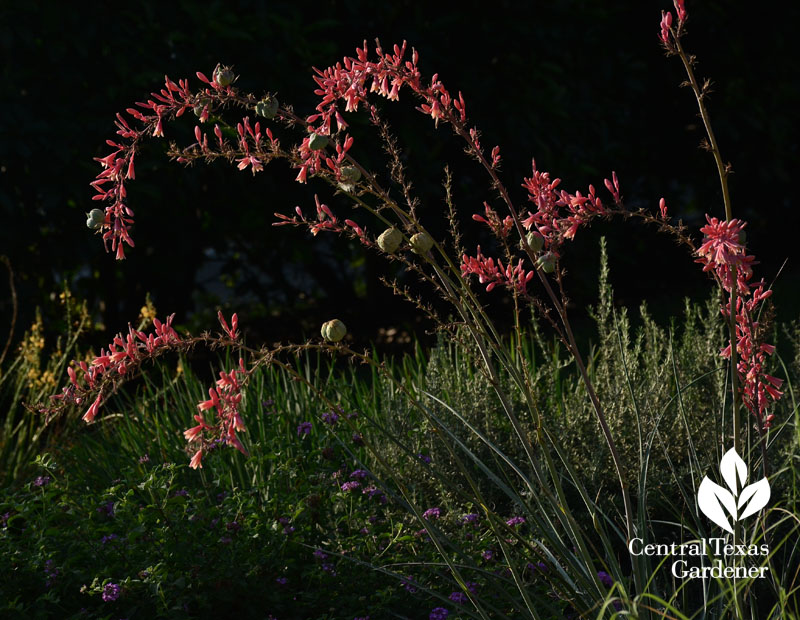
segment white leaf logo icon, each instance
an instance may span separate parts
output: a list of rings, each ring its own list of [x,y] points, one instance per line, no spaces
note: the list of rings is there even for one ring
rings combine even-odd
[[[766,477],[746,487],[748,472],[746,464],[732,447],[722,458],[720,464],[720,472],[728,490],[705,477],[698,490],[698,507],[710,520],[727,531],[733,533],[732,524],[756,513],[768,503],[770,496],[770,488]]]

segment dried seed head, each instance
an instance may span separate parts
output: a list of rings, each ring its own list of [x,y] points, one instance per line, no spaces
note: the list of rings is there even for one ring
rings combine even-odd
[[[255,109],[256,114],[268,119],[272,119],[277,112],[279,105],[278,98],[268,95],[256,104]]]
[[[434,245],[434,240],[427,232],[421,232],[412,236],[410,240],[412,251],[417,254],[422,255],[426,254]]]
[[[392,254],[396,252],[403,240],[402,232],[393,227],[387,229],[378,237],[377,242],[378,245],[381,250],[387,253]]]
[[[321,334],[324,340],[332,342],[338,342],[342,340],[347,333],[347,329],[343,322],[337,319],[333,319],[324,323],[321,328]]]

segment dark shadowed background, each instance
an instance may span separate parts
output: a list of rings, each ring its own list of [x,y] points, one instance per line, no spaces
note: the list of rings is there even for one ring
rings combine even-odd
[[[272,226],[274,212],[313,204],[313,193],[329,196],[323,184],[297,185],[289,168],[279,164],[254,177],[221,164],[187,169],[167,161],[164,141],[153,141],[137,160],[137,180],[130,185],[130,204],[136,213],[135,249],[117,263],[85,226],[85,213],[94,206],[90,184],[100,168],[92,158],[107,153],[106,139],[114,136],[113,116],[160,87],[166,73],[173,79],[211,72],[217,62],[234,65],[241,87],[257,92],[272,91],[304,115],[314,108],[312,69],[335,63],[366,39],[380,38],[385,47],[406,38],[419,52],[424,75],[438,73],[451,92],[463,91],[471,121],[482,129],[484,146],[501,145],[504,158],[503,179],[523,203],[522,177],[529,174],[531,157],[574,191],[618,171],[627,205],[656,207],[660,197],[696,232],[706,214],[725,215],[712,157],[696,148],[703,136],[691,91],[677,87],[684,78],[679,60],[663,56],[657,36],[662,3],[621,1],[465,2],[457,13],[427,2],[156,2],[146,0],[118,10],[42,2],[0,3],[0,42],[3,57],[0,91],[0,252],[12,261],[20,300],[20,332],[65,280],[113,333],[135,319],[148,291],[161,314],[177,312],[177,321],[198,331],[210,327],[217,306],[237,310],[259,341],[296,340],[316,332],[320,322],[336,315],[357,328],[362,344],[392,328],[425,334],[414,309],[377,284],[377,274],[392,274],[392,267],[347,241]],[[748,243],[760,262],[757,273],[771,280],[789,259],[776,285],[779,319],[795,318],[800,302],[797,232],[800,221],[793,184],[798,168],[798,65],[789,61],[800,10],[795,4],[779,13],[760,11],[750,2],[688,2],[689,32],[684,44],[699,57],[698,73],[715,82],[709,106],[724,157],[734,164],[731,185],[735,215],[750,222]],[[645,299],[661,318],[680,312],[683,296],[705,297],[709,282],[683,250],[635,223],[612,222],[581,231],[566,256],[567,283],[578,316],[595,299],[599,236],[608,238],[613,283],[619,304],[636,308]],[[409,95],[389,111],[423,205],[423,224],[443,232],[442,168],[450,161],[469,247],[487,242],[470,216],[492,197],[481,169],[461,155],[457,140],[414,111]],[[167,127],[168,138],[191,144],[192,118]],[[0,325],[8,326],[11,309],[5,273],[0,284]],[[502,292],[486,297],[495,308],[504,305]],[[365,150],[364,155],[377,169],[382,163]],[[345,214],[336,197],[327,202]]]

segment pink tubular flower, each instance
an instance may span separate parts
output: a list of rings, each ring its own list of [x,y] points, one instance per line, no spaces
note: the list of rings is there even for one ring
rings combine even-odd
[[[527,293],[527,285],[534,275],[535,271],[524,271],[522,258],[514,268],[511,264],[504,267],[502,261],[484,257],[481,252],[480,246],[478,246],[476,257],[471,257],[465,254],[462,258],[461,270],[462,276],[477,275],[481,284],[487,284],[486,290],[491,292],[498,284],[517,289],[522,294]]]
[[[777,400],[783,395],[779,390],[782,380],[767,374],[765,368],[767,356],[774,354],[774,346],[763,342],[763,330],[756,319],[760,312],[760,304],[771,295],[771,290],[765,290],[763,281],[750,285],[754,257],[747,255],[744,239],[745,222],[735,219],[724,221],[706,216],[708,224],[700,230],[704,233],[703,242],[697,252],[697,262],[704,265],[704,271],[713,271],[724,290],[729,293],[736,287],[737,296],[734,316],[736,333],[737,373],[741,386],[742,402],[756,418],[761,429],[769,428],[775,415],[765,413],[770,399]],[[722,308],[723,315],[729,319],[733,311],[729,300]],[[731,358],[731,342],[721,352],[721,357]]]
[[[203,452],[202,448],[196,452],[190,461],[190,468],[195,469],[202,468],[202,460]]]

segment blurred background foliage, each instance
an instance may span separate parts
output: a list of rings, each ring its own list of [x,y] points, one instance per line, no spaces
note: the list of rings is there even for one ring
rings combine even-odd
[[[376,275],[393,274],[391,265],[343,240],[272,226],[273,212],[311,206],[316,191],[333,207],[343,208],[322,185],[299,186],[283,163],[254,177],[223,165],[184,167],[167,162],[165,141],[153,141],[137,160],[137,180],[130,185],[130,204],[136,213],[135,246],[124,263],[116,262],[84,225],[84,213],[92,208],[90,183],[100,169],[91,158],[106,154],[105,140],[114,136],[113,116],[160,87],[165,73],[174,79],[210,72],[217,62],[234,65],[241,87],[259,93],[271,91],[306,115],[314,106],[312,66],[325,67],[352,53],[361,40],[379,37],[385,46],[406,39],[419,50],[424,75],[438,73],[451,92],[463,91],[471,121],[482,129],[484,146],[502,145],[504,180],[520,205],[526,198],[520,185],[532,158],[574,190],[618,171],[628,206],[656,208],[660,197],[696,232],[706,212],[722,217],[722,202],[711,156],[697,148],[703,134],[690,90],[676,87],[684,79],[678,59],[664,59],[657,37],[660,10],[669,3],[585,0],[465,2],[459,12],[408,0],[386,3],[356,1],[305,3],[239,1],[198,3],[144,1],[119,8],[46,2],[0,2],[0,213],[0,254],[8,255],[15,272],[20,308],[18,335],[35,320],[37,306],[47,307],[64,283],[87,303],[96,323],[114,332],[136,319],[148,291],[160,313],[177,312],[177,322],[198,331],[211,327],[217,305],[238,310],[257,341],[296,340],[316,333],[320,322],[334,316],[359,327],[356,339],[402,347],[403,331],[423,337],[414,309],[379,284]],[[800,7],[786,4],[779,14],[756,10],[750,2],[690,2],[688,47],[699,56],[699,75],[712,78],[711,114],[724,156],[733,163],[732,189],[735,215],[750,222],[748,241],[760,261],[757,273],[771,280],[793,253],[800,218],[792,185],[798,164],[796,67],[787,61]],[[706,298],[708,281],[684,251],[637,224],[614,221],[580,233],[566,255],[567,286],[578,315],[596,298],[600,235],[606,235],[616,304],[636,307],[646,298],[656,319],[681,314],[684,296]],[[451,162],[468,248],[489,243],[469,218],[493,197],[481,171],[461,154],[457,140],[416,113],[408,96],[387,110],[423,204],[422,223],[444,235],[443,164]],[[800,272],[791,259],[776,283],[779,319],[797,316]],[[12,306],[4,275],[0,288],[0,325],[9,326]],[[191,143],[192,119],[168,127],[168,139]],[[380,170],[379,151],[361,140],[354,154]],[[502,294],[486,298],[502,310]],[[354,122],[353,132],[364,135],[367,126]],[[376,233],[378,223],[360,221]]]

